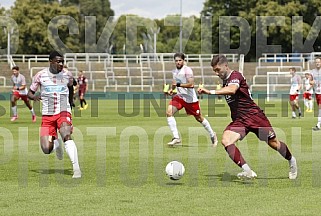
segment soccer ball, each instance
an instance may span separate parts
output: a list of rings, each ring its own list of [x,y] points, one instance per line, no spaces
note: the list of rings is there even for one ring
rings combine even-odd
[[[168,163],[165,170],[168,177],[172,180],[179,180],[184,175],[185,169],[184,165],[180,162],[176,161],[172,161]]]

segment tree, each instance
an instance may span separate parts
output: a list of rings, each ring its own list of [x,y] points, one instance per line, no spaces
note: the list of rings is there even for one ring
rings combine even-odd
[[[320,1],[314,0],[302,1],[280,0],[260,0],[256,1],[252,0],[247,1],[235,0],[207,0],[204,5],[202,16],[212,16],[213,22],[213,53],[219,52],[219,46],[222,42],[231,45],[226,48],[235,48],[242,45],[245,42],[239,40],[241,31],[250,30],[250,39],[245,40],[247,47],[250,43],[250,50],[247,54],[246,59],[252,59],[259,56],[263,52],[268,52],[272,51],[281,52],[292,52],[297,51],[302,52],[304,51],[309,52],[314,51],[301,45],[306,39],[310,42],[314,42],[313,48],[320,47],[320,39],[319,32],[317,27],[311,28],[317,16],[321,11],[321,5]],[[247,21],[250,27],[246,29],[240,26],[231,26],[226,23],[219,25],[219,20],[224,16],[234,16]],[[266,37],[268,45],[282,45],[282,50],[276,49],[266,50],[265,41]],[[300,16],[299,22],[293,22]],[[309,32],[310,32],[309,38],[307,38]],[[291,42],[294,41],[294,46]],[[223,34],[227,32],[230,34]]]
[[[78,20],[78,13],[77,8],[72,6],[68,7],[61,7],[57,1],[48,4],[41,0],[16,0],[15,4],[10,11],[11,17],[15,20],[19,27],[19,29],[15,29],[15,31],[19,31],[19,44],[18,53],[46,54],[53,49],[52,41],[50,42],[48,38],[50,28],[50,24],[51,20],[60,15],[64,15],[65,14]],[[67,29],[65,25],[59,28],[58,35],[51,35],[52,37],[61,40],[71,50],[78,52],[78,39],[73,37],[74,36],[69,35],[69,29]]]
[[[82,52],[106,52],[110,46],[110,41],[111,29],[108,29],[114,24],[110,23],[113,21],[114,11],[111,9],[109,0],[62,0],[61,3],[64,6],[73,6],[79,8],[80,20],[80,40],[83,45],[81,46]],[[105,44],[100,43],[99,46],[96,45],[98,41],[105,41]]]
[[[4,49],[7,47],[6,43],[6,39],[7,37],[3,29],[2,30],[2,26],[1,25],[0,34],[0,55],[5,54],[4,52],[3,54]],[[5,16],[5,8],[1,7],[1,3],[0,6],[0,18],[2,22],[2,16]]]

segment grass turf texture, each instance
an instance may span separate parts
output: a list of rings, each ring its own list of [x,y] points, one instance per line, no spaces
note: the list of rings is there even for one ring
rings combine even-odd
[[[270,102],[265,109],[280,139],[286,142],[297,159],[299,168],[299,178],[293,181],[288,179],[288,163],[279,154],[257,139],[253,134],[249,134],[245,139],[237,144],[251,167],[258,175],[258,179],[251,181],[240,181],[235,176],[240,170],[228,157],[223,147],[219,145],[215,148],[210,147],[210,140],[204,128],[191,117],[187,117],[183,111],[175,118],[182,137],[183,147],[169,148],[166,143],[172,138],[165,116],[167,102],[156,100],[158,108],[147,108],[146,101],[132,101],[100,100],[97,106],[89,106],[88,110],[75,113],[73,119],[75,129],[73,136],[77,146],[83,177],[80,181],[71,179],[72,168],[66,152],[62,161],[57,160],[54,154],[44,155],[39,146],[39,127],[42,117],[38,117],[37,123],[32,123],[30,112],[19,101],[19,119],[15,122],[10,122],[9,101],[1,101],[2,111],[0,137],[0,215],[159,215],[311,215],[319,215],[321,208],[317,201],[321,198],[321,168],[320,164],[321,156],[321,132],[312,132],[311,128],[316,124],[317,114],[307,112],[303,118],[292,120],[288,106],[278,102]],[[217,103],[215,109],[211,100],[201,100],[202,111],[220,138],[225,126],[230,122],[229,111],[225,102]],[[180,181],[171,181],[165,174],[165,165],[172,160],[181,161],[187,170]]]

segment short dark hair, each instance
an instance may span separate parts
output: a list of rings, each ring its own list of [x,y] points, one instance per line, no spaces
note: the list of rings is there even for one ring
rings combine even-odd
[[[225,63],[228,63],[228,61],[225,55],[217,55],[213,56],[213,57],[211,61],[211,65],[213,68],[216,64],[217,65]]]
[[[64,56],[57,51],[52,51],[49,56],[49,60],[53,60],[55,57],[60,56],[58,57],[62,57]]]
[[[180,59],[185,60],[185,54],[183,53],[175,53],[174,55],[174,59],[177,57],[182,58]]]
[[[290,67],[289,70],[291,70],[295,72],[296,72],[296,68],[294,67]]]
[[[16,70],[19,71],[19,67],[18,66],[14,66],[13,68],[12,66],[12,70]]]

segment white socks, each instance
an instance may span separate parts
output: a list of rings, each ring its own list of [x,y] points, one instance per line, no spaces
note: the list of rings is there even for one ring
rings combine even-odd
[[[36,115],[35,114],[33,107],[30,111],[32,115]]]
[[[214,135],[214,131],[212,129],[210,124],[207,119],[204,118],[203,122],[201,123],[204,127],[209,133],[212,138]]]
[[[172,131],[173,137],[175,138],[179,138],[179,136],[178,132],[175,118],[173,116],[171,117],[167,117],[167,121],[171,131]]]
[[[251,168],[247,165],[249,164],[244,164],[242,167],[243,170],[247,172],[250,172],[251,170]]]
[[[177,127],[175,118],[173,116],[171,117],[167,117],[167,121],[174,138],[179,138],[179,135]],[[211,127],[211,126],[207,119],[204,118],[203,122],[201,123],[206,130],[207,130],[211,137],[213,137],[215,134]]]
[[[312,110],[313,108],[313,101],[311,100],[308,101],[309,109]]]
[[[73,170],[75,171],[76,170],[80,170],[79,164],[78,161],[78,157],[77,148],[73,140],[69,140],[65,142],[65,148],[66,152],[68,155],[71,161],[73,166]]]
[[[15,107],[12,107],[13,116],[17,116],[17,106],[13,106]]]

